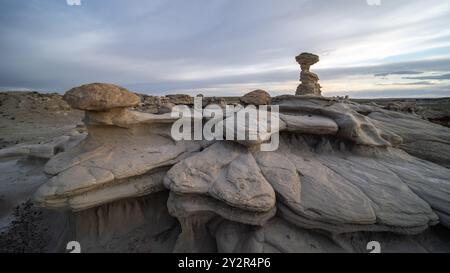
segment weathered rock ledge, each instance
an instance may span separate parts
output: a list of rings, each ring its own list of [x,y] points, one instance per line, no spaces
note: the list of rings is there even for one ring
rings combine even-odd
[[[115,204],[127,204],[127,210],[144,215],[153,210],[166,211],[178,220],[180,230],[170,251],[271,252],[288,252],[317,251],[321,252],[362,251],[351,243],[351,236],[367,236],[362,234],[387,234],[385,239],[394,234],[406,239],[400,242],[406,245],[436,224],[450,229],[450,158],[442,154],[450,154],[450,129],[406,114],[366,105],[314,96],[281,96],[269,99],[261,90],[248,96],[243,100],[248,104],[262,104],[269,101],[280,108],[280,144],[277,150],[269,152],[260,151],[258,147],[277,131],[255,141],[248,142],[225,140],[191,140],[175,141],[171,136],[171,126],[177,120],[168,113],[152,114],[129,109],[136,104],[135,97],[125,89],[114,86],[87,86],[69,91],[65,97],[70,104],[86,111],[85,123],[89,133],[66,145],[58,141],[45,147],[64,147],[62,152],[50,154],[44,170],[50,179],[36,190],[35,202],[42,207],[69,211],[75,215],[88,214],[95,209],[98,216],[93,222],[103,222],[114,213]],[[132,206],[132,201],[157,198],[159,204]],[[21,151],[0,150],[0,156],[13,156]],[[243,125],[242,130],[251,134],[251,129]],[[38,147],[22,147],[34,152]],[[110,87],[117,91],[110,96]],[[164,220],[167,228],[171,220]],[[421,145],[409,145],[420,141]],[[157,219],[152,211],[152,219]]]

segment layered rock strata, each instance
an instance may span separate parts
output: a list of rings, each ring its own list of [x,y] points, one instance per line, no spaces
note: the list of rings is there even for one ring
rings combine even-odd
[[[279,106],[279,130],[253,142],[226,140],[191,140],[175,141],[171,136],[171,126],[177,120],[169,114],[149,114],[127,109],[134,104],[133,96],[122,89],[116,89],[126,98],[118,98],[107,93],[111,86],[79,87],[74,97],[67,95],[70,104],[85,109],[88,135],[78,143],[51,157],[44,169],[50,179],[36,190],[35,201],[43,207],[70,211],[78,216],[84,213],[114,216],[115,204],[127,204],[128,213],[143,215],[152,206],[134,206],[132,201],[158,197],[157,210],[166,212],[178,220],[178,228],[171,228],[168,214],[163,217],[171,238],[176,237],[176,242],[171,241],[170,250],[180,252],[210,251],[229,252],[323,252],[361,251],[361,247],[350,242],[356,237],[366,239],[375,236],[397,236],[402,239],[400,247],[423,251],[414,244],[423,232],[437,236],[433,230],[450,227],[450,173],[448,158],[440,153],[450,149],[449,137],[450,129],[412,116],[375,107],[319,97],[282,96],[271,98],[272,104]],[[280,133],[280,145],[275,151],[265,152],[257,148],[274,133]],[[240,127],[248,134],[250,129],[244,125]],[[100,217],[91,221],[107,221]],[[112,226],[101,226],[106,231]],[[233,118],[237,112],[224,118]],[[227,129],[228,122],[220,125]],[[411,145],[420,140],[421,145]]]

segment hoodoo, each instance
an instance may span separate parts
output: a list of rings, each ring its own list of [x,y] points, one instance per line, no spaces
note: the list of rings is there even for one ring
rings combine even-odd
[[[309,53],[301,53],[300,55],[296,56],[296,60],[299,64],[301,68],[300,78],[301,84],[297,88],[296,95],[310,95],[321,96],[321,87],[319,83],[318,84],[319,79],[318,75],[310,71],[310,66],[314,65],[315,63],[319,62],[319,56]]]

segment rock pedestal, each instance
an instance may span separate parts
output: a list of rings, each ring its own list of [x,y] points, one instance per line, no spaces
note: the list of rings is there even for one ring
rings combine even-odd
[[[303,53],[295,57],[296,61],[300,64],[301,68],[300,78],[301,84],[297,88],[296,95],[312,95],[321,96],[321,87],[318,82],[319,78],[315,73],[309,71],[311,66],[319,61],[319,56],[309,53]]]

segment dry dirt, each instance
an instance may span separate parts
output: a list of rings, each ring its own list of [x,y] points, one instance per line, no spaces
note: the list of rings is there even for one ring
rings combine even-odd
[[[35,92],[0,92],[0,148],[8,147],[20,143],[35,143],[65,134],[80,123],[84,115],[82,111],[71,109],[67,103],[62,100],[62,96],[58,94],[43,94]]]

